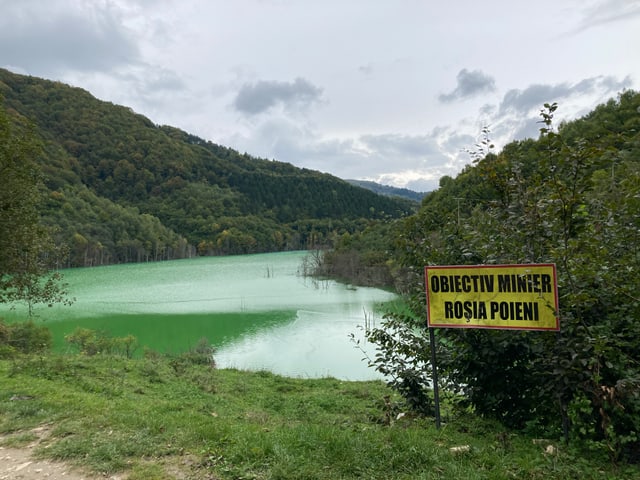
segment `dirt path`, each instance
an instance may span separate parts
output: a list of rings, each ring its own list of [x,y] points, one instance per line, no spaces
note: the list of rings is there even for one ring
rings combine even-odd
[[[14,448],[0,447],[0,480],[39,480],[48,479],[81,480],[104,480],[104,477],[86,474],[63,463],[48,461],[50,460],[36,460],[31,457],[31,449],[27,448],[18,449]],[[108,477],[114,480],[121,477]]]
[[[64,463],[47,460],[41,460],[33,458],[33,450],[48,434],[47,429],[42,427],[31,431],[37,436],[37,440],[21,448],[6,447],[1,445],[7,437],[0,436],[0,480],[41,480],[45,479],[54,480],[106,480],[124,480],[123,476],[114,476],[108,477],[85,473],[79,469],[70,466]]]

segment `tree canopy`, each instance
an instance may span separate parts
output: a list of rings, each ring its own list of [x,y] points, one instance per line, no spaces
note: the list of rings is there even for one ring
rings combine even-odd
[[[210,142],[173,127],[157,125],[127,108],[98,100],[85,91],[55,82],[19,75],[0,69],[0,93],[5,97],[4,108],[32,121],[35,135],[41,142],[43,154],[38,159],[48,197],[40,210],[46,225],[58,227],[58,238],[70,246],[69,266],[184,257],[200,254],[247,253],[307,248],[329,243],[331,239],[346,232],[354,232],[363,219],[398,218],[414,211],[417,203],[406,199],[385,197],[327,174],[295,167],[287,163],[256,158]]]
[[[425,304],[424,267],[428,265],[462,265],[552,263],[557,265],[560,305],[560,332],[527,332],[502,330],[442,329],[437,331],[439,364],[448,390],[458,392],[477,413],[496,418],[514,428],[527,428],[543,433],[562,431],[567,438],[579,439],[605,451],[615,460],[640,458],[640,322],[640,94],[627,90],[582,118],[556,126],[553,118],[559,106],[552,102],[542,107],[539,138],[511,142],[499,152],[494,152],[489,141],[481,145],[480,152],[458,176],[442,178],[439,189],[426,196],[419,210],[386,235],[387,262],[403,273],[402,285],[411,310],[392,314],[383,324],[369,332],[368,338],[382,349],[371,365],[389,375],[393,383],[416,408],[432,408],[427,393],[432,373],[425,327]],[[339,242],[337,253],[377,244],[370,239],[354,245],[354,237]]]
[[[59,258],[59,251],[54,244],[49,229],[41,224],[39,212],[41,201],[42,178],[37,160],[40,153],[40,146],[33,136],[30,125],[17,115],[13,123],[9,117],[0,108],[0,177],[2,181],[0,192],[0,303],[18,301],[26,302],[31,316],[34,304],[43,303],[49,304],[65,300],[65,292],[58,273],[50,271]]]

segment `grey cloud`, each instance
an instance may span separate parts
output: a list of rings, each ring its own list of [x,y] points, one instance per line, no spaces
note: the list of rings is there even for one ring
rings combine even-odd
[[[494,114],[496,110],[496,105],[488,104],[484,104],[479,110],[479,114],[483,116],[490,116]]]
[[[15,8],[3,6],[3,14],[0,18],[0,57],[4,64],[17,66],[32,73],[41,74],[69,69],[80,71],[102,71],[137,61],[139,54],[137,47],[133,40],[119,23],[116,13],[107,6],[103,8],[94,8],[90,13],[70,10],[68,5],[64,6],[52,1],[51,8],[43,9],[41,5],[34,5],[28,2],[17,2]]]
[[[122,103],[130,105],[143,105],[145,110],[160,113],[163,109],[175,111],[181,108],[196,109],[197,105],[189,98],[191,93],[183,80],[173,71],[149,65],[142,65],[138,67],[129,68],[126,72],[114,74],[122,85],[127,85],[122,94]]]
[[[371,151],[375,151],[380,155],[393,159],[430,155],[437,151],[437,147],[434,143],[432,138],[427,136],[416,136],[393,134],[383,134],[381,135],[363,135],[360,139]]]
[[[636,17],[640,16],[640,2],[627,0],[606,0],[596,3],[584,11],[583,18],[579,24],[571,33],[575,34],[594,27],[622,21],[631,21]]]
[[[297,78],[292,82],[264,81],[245,84],[241,87],[234,101],[234,107],[240,112],[251,115],[255,115],[266,111],[278,105],[282,105],[286,109],[294,109],[307,107],[309,105],[320,100],[322,92],[322,90],[303,78]]]
[[[154,68],[150,67],[145,70],[144,85],[144,91],[163,91],[172,92],[184,90],[186,87],[184,81],[173,71],[162,68]]]
[[[324,138],[307,125],[277,115],[266,118],[249,131],[248,136],[228,138],[226,143],[241,151],[249,151],[258,156],[273,158],[299,166],[333,174],[342,178],[366,178],[378,181],[386,178],[391,184],[400,185],[406,181],[401,172],[410,172],[414,181],[419,182],[418,176],[425,178],[424,189],[428,183],[431,190],[437,183],[442,164],[447,162],[447,157],[439,151],[435,134],[416,136],[391,134],[373,135],[345,138]]]
[[[584,79],[574,83],[565,82],[554,84],[535,84],[523,89],[513,89],[506,92],[498,105],[494,109],[489,105],[485,105],[479,109],[479,118],[483,118],[483,125],[489,126],[490,130],[489,136],[497,151],[508,142],[530,138],[537,138],[540,133],[540,112],[546,103],[558,102],[559,108],[555,115],[557,121],[569,120],[584,115],[601,103],[616,96],[621,91],[632,86],[632,81],[630,77],[619,79],[613,76],[598,76]],[[469,143],[463,148],[471,148],[477,142]],[[476,133],[480,132],[480,127]]]
[[[631,79],[627,77],[620,81],[610,76],[599,76],[586,79],[574,84],[564,83],[553,85],[534,84],[523,90],[513,89],[508,91],[504,96],[499,108],[499,116],[508,113],[525,114],[531,112],[534,108],[539,109],[545,103],[557,102],[570,97],[600,93],[607,95],[614,94],[631,85]]]
[[[446,175],[455,176],[456,171],[443,167],[436,167],[418,171],[408,172],[400,172],[393,174],[384,174],[377,177],[370,178],[378,183],[399,186],[412,190],[416,192],[430,192],[438,188],[440,178]]]
[[[367,63],[369,64],[362,65],[358,67],[358,71],[363,74],[366,75],[370,75],[374,72],[374,68],[372,64],[373,63]]]
[[[445,151],[452,152],[456,152],[465,151],[472,148],[476,144],[478,140],[470,134],[453,132],[454,133],[449,133],[441,139],[441,143],[442,147]]]
[[[418,192],[429,192],[435,190],[436,184],[435,179],[429,179],[423,178],[425,179],[414,180],[408,181],[404,188]]]
[[[492,92],[496,90],[494,78],[478,70],[470,71],[466,69],[462,69],[457,75],[457,86],[453,91],[447,94],[442,94],[438,97],[441,102],[446,103],[478,95],[478,94]]]
[[[536,139],[540,134],[540,128],[544,126],[540,124],[540,116],[536,117],[532,117],[525,120],[520,123],[515,125],[515,129],[510,133],[513,137],[515,139],[521,140],[527,138],[531,138]]]
[[[541,107],[544,103],[556,101],[558,98],[565,97],[570,91],[570,87],[567,83],[556,85],[542,85],[540,84],[532,85],[523,90],[515,89],[509,90],[504,96],[499,108],[499,113],[502,114],[509,112],[518,113],[524,113],[529,112],[533,108]]]

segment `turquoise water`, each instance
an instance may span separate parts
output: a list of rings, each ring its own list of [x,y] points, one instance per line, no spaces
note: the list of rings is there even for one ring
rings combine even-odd
[[[79,326],[106,331],[115,336],[134,335],[144,347],[163,352],[182,352],[196,345],[199,339],[206,337],[216,348],[215,360],[219,366],[256,370],[263,369],[290,376],[311,377],[330,376],[343,379],[362,380],[380,377],[362,361],[363,353],[355,348],[348,335],[353,334],[363,342],[361,327],[367,319],[376,321],[376,306],[395,297],[392,293],[372,288],[355,288],[332,281],[314,281],[298,274],[306,252],[287,252],[241,256],[210,257],[162,262],[62,270],[64,278],[75,301],[71,306],[43,307],[37,310],[38,318],[52,330],[56,350],[69,348],[63,337]],[[25,309],[19,307],[14,310],[0,309],[0,316],[12,321],[24,316]]]

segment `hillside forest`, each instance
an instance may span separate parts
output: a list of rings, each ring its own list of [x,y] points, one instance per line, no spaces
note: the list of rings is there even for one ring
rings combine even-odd
[[[484,129],[478,143],[470,148],[470,163],[457,177],[443,177],[437,190],[426,195],[418,212],[407,218],[372,227],[354,235],[343,235],[332,251],[326,253],[323,272],[352,280],[363,270],[380,272],[367,278],[383,279],[404,295],[411,308],[390,314],[383,323],[367,332],[368,340],[377,344],[381,352],[368,363],[391,377],[391,382],[417,410],[432,413],[430,344],[425,323],[426,309],[424,267],[430,265],[470,265],[554,263],[558,270],[560,332],[535,332],[446,328],[435,332],[443,389],[462,394],[463,402],[481,415],[496,418],[513,428],[527,429],[539,435],[560,435],[583,443],[615,460],[640,461],[640,185],[640,93],[625,91],[581,118],[558,124],[553,120],[561,106],[550,102],[540,107],[539,138],[510,142],[500,152],[494,151],[490,129]]]
[[[172,127],[157,125],[128,109],[100,101],[81,89],[0,70],[0,94],[4,99],[0,115],[0,167],[0,302],[28,298],[49,303],[65,300],[50,265],[72,266],[331,246],[317,257],[317,274],[341,278],[353,283],[391,287],[403,297],[405,307],[391,310],[381,323],[365,330],[366,339],[379,348],[368,364],[382,373],[417,414],[434,415],[431,346],[425,323],[425,265],[556,264],[559,295],[560,332],[442,328],[434,332],[441,387],[459,407],[533,435],[563,437],[618,462],[640,462],[640,185],[640,93],[626,90],[579,119],[558,124],[554,118],[562,106],[552,102],[541,105],[538,138],[513,141],[496,152],[489,128],[484,129],[477,145],[469,147],[470,163],[456,177],[442,177],[438,189],[424,196],[418,208],[412,201],[377,194],[331,176],[271,160],[258,159],[206,141]]]
[[[125,107],[98,100],[86,91],[60,83],[16,74],[0,69],[0,101],[2,112],[16,131],[27,131],[41,175],[42,203],[38,206],[42,224],[54,230],[55,241],[69,248],[62,265],[68,267],[182,258],[198,255],[224,255],[313,248],[330,245],[340,234],[358,232],[375,219],[397,218],[415,211],[417,201],[380,195],[327,174],[295,167],[288,163],[256,158],[210,142],[173,127],[159,125]]]

